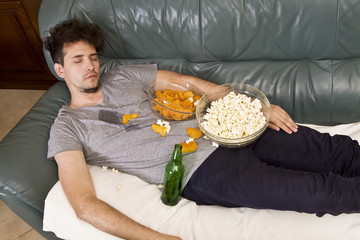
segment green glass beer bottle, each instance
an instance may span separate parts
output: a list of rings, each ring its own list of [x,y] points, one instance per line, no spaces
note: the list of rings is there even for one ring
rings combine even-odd
[[[176,205],[181,199],[182,184],[184,173],[184,166],[182,163],[182,144],[175,144],[174,150],[170,162],[166,166],[165,170],[163,186],[163,191],[161,197],[162,202],[167,205],[172,206]]]

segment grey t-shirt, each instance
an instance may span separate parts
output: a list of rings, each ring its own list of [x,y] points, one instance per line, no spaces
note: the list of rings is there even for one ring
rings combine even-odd
[[[157,65],[128,65],[113,68],[100,79],[100,87],[104,97],[103,103],[95,106],[73,109],[66,105],[61,108],[50,132],[50,138],[48,144],[48,158],[52,158],[58,153],[66,151],[77,150],[83,151],[87,164],[92,165],[105,166],[118,169],[120,171],[134,175],[150,183],[161,183],[163,179],[165,166],[170,159],[175,144],[186,141],[189,137],[186,132],[187,127],[197,127],[196,119],[185,121],[170,121],[171,130],[164,138],[152,130],[151,124],[156,123],[159,118],[153,113],[147,93],[148,82],[156,77]],[[198,148],[195,152],[183,155],[183,162],[185,166],[185,174],[184,185],[192,174],[215,149],[209,141],[202,138],[197,139]],[[138,118],[130,120],[128,124],[122,124],[123,114],[139,114]]]

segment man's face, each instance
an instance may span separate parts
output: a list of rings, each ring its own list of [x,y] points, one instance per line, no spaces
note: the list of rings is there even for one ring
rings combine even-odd
[[[84,41],[78,41],[80,42],[64,44],[63,50],[64,58],[64,62],[63,66],[57,63],[55,65],[55,70],[60,77],[64,78],[70,90],[80,91],[86,93],[96,92],[98,90],[99,74],[99,62],[97,53],[94,46]]]

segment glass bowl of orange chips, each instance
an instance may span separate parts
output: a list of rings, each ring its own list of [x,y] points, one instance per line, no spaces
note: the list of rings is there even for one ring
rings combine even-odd
[[[148,94],[151,106],[156,115],[165,120],[172,121],[179,121],[191,119],[195,118],[196,106],[203,93],[199,89],[192,85],[188,83],[184,82],[178,82],[174,83],[170,82],[158,82],[154,80],[149,83]]]

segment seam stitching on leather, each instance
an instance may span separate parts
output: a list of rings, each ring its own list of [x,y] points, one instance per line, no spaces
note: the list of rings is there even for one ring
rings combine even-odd
[[[200,40],[201,41],[200,46],[200,58],[203,59],[203,45],[204,41],[203,36],[203,32],[202,17],[201,4],[201,0],[199,0],[198,3],[198,10],[199,24]],[[201,64],[201,78],[205,79],[204,78],[204,64]]]
[[[339,14],[340,9],[339,4],[340,4],[340,0],[337,0],[336,15],[335,32],[333,48],[333,55],[331,61],[331,104],[330,117],[330,121],[333,122],[333,116],[334,94],[334,60],[336,48],[337,43],[338,39],[338,34],[339,18],[340,12]]]

